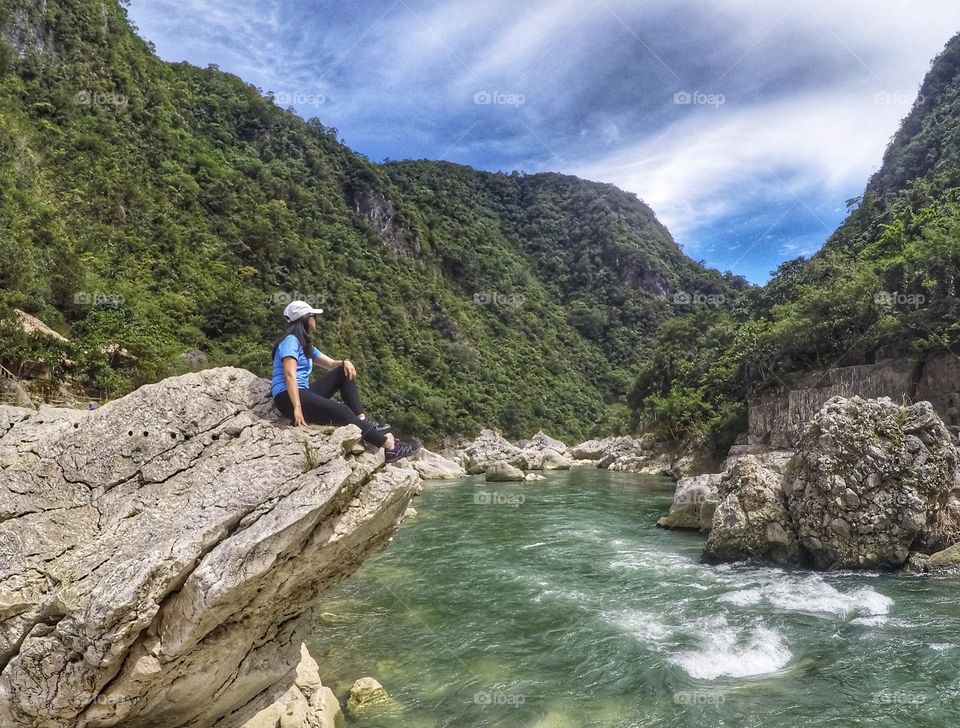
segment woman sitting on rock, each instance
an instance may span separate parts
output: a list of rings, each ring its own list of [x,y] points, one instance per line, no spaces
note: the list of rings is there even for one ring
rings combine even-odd
[[[273,357],[272,395],[276,406],[285,416],[290,417],[294,426],[355,424],[360,428],[364,440],[385,449],[385,462],[391,463],[414,454],[422,447],[418,444],[400,442],[390,431],[390,425],[367,417],[361,404],[356,383],[356,369],[350,360],[335,360],[321,353],[312,343],[311,336],[316,330],[316,315],[322,313],[322,309],[313,308],[303,301],[294,301],[285,308],[284,315],[290,324],[274,344]],[[310,376],[314,363],[330,371],[311,384]],[[338,391],[341,395],[343,403],[330,398]]]

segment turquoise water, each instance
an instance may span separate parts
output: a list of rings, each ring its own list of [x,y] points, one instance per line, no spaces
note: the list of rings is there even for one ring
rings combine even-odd
[[[309,645],[325,679],[344,703],[352,681],[367,674],[377,678],[397,701],[387,713],[354,723],[371,728],[481,727],[564,728],[815,726],[960,726],[960,580],[841,573],[828,575],[757,567],[700,565],[701,535],[655,529],[654,523],[670,504],[671,484],[660,479],[580,468],[533,484],[486,484],[475,477],[449,484],[428,483],[414,503],[419,516],[404,523],[391,545],[323,600],[326,616]]]

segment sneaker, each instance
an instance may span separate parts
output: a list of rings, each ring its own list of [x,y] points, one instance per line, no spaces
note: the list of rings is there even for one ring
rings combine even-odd
[[[418,443],[406,443],[396,440],[394,448],[385,450],[385,463],[388,464],[392,463],[415,454],[422,449],[422,445]]]
[[[369,423],[372,425],[372,429],[379,432],[384,433],[390,432],[393,426],[388,423],[382,423],[374,419],[369,417],[365,417],[364,421]]]
[[[389,432],[393,429],[393,425],[388,422],[379,422],[371,417],[367,417],[367,422],[369,422],[377,432]]]

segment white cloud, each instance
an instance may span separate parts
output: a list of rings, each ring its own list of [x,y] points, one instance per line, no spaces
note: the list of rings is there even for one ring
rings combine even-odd
[[[720,108],[679,107],[680,119],[656,134],[616,150],[605,157],[577,167],[570,172],[590,179],[607,181],[638,194],[678,238],[758,201],[780,204],[804,199],[812,188],[834,193],[865,182],[870,169],[876,166],[891,133],[908,106],[875,104],[872,95],[852,91],[802,95],[737,108],[731,103]]]

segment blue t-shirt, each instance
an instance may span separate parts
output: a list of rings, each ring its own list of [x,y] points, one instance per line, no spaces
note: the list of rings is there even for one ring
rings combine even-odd
[[[308,388],[310,375],[313,367],[313,358],[307,358],[303,348],[296,336],[292,334],[282,339],[274,355],[272,383],[272,396],[275,397],[286,389],[283,366],[283,359],[287,357],[295,357],[297,361],[297,384],[300,389]],[[321,352],[313,346],[313,357],[322,356]]]

